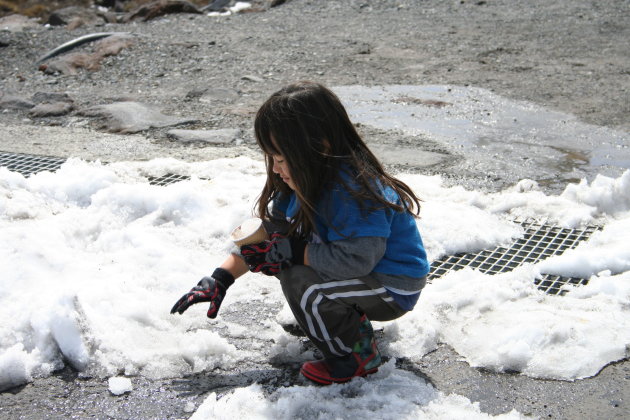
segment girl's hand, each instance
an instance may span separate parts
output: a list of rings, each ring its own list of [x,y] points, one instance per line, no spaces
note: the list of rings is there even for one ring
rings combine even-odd
[[[270,240],[265,241],[257,244],[245,245],[241,247],[241,253],[251,272],[261,272],[267,275],[276,275],[282,270],[290,267],[294,265],[304,265],[304,251],[306,246],[306,242],[300,239],[286,237],[277,232],[271,234]]]
[[[187,310],[191,305],[201,302],[209,302],[210,304],[207,313],[208,318],[216,318],[217,314],[227,290],[234,282],[234,277],[226,270],[218,267],[214,272],[212,276],[202,278],[197,285],[179,299],[172,308],[170,312],[172,314],[177,313],[181,314]]]

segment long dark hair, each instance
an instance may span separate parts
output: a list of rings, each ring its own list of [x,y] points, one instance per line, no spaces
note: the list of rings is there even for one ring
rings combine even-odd
[[[257,203],[258,216],[267,220],[271,217],[269,206],[272,200],[280,194],[287,196],[292,191],[273,171],[273,155],[282,155],[287,163],[300,206],[289,233],[295,233],[298,226],[300,234],[307,235],[315,231],[315,217],[318,202],[324,190],[337,183],[342,184],[359,203],[362,210],[368,211],[375,208],[388,208],[398,212],[405,211],[418,215],[420,210],[420,200],[406,184],[385,172],[381,164],[364,142],[351,122],[343,105],[336,95],[321,84],[305,81],[286,86],[273,94],[258,110],[255,120],[255,134],[258,144],[265,154],[267,180]],[[401,199],[399,203],[392,203],[383,196],[381,187],[391,186]],[[342,171],[347,171],[357,185],[350,189],[340,175]]]

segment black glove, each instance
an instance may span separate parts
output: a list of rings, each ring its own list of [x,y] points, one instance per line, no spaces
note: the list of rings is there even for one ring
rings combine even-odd
[[[206,315],[210,318],[216,318],[219,309],[227,289],[234,283],[234,276],[226,270],[218,267],[214,272],[211,277],[205,277],[200,280],[197,285],[179,299],[172,308],[170,312],[173,315],[176,311],[180,314],[187,310],[189,306],[201,302],[211,302]]]
[[[257,244],[245,245],[241,247],[241,253],[251,272],[261,272],[267,275],[275,275],[282,270],[295,265],[304,265],[304,251],[307,243],[303,240],[299,238],[289,237],[284,236],[278,233],[272,233],[270,239]]]

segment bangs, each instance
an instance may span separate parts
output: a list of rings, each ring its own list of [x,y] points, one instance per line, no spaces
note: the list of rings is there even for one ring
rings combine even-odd
[[[261,149],[265,154],[270,156],[275,155],[281,155],[282,153],[278,149],[273,139],[275,135],[269,131],[266,131],[262,133],[257,133],[256,137],[258,144]]]
[[[279,118],[278,107],[272,100],[268,100],[259,110],[256,116],[254,125],[256,141],[263,152],[267,155],[282,155],[282,154],[275,139],[277,139],[279,133],[283,128],[278,120],[284,118]]]
[[[296,164],[300,156],[309,150],[304,148],[305,144],[300,139],[305,139],[306,134],[304,132],[299,121],[293,118],[266,118],[264,117],[259,119],[259,123],[256,129],[256,139],[259,146],[266,155],[282,155],[292,164]]]

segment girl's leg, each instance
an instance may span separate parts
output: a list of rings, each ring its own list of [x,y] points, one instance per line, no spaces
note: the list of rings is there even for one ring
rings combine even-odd
[[[368,319],[382,321],[395,319],[406,313],[393,300],[379,284],[369,278],[334,281],[323,281],[312,268],[304,266],[296,266],[283,271],[279,275],[283,292],[296,319],[304,331],[325,356],[340,356],[350,353],[353,345],[360,337],[359,327],[360,319],[364,313]]]
[[[295,266],[278,274],[283,292],[296,319],[306,334],[325,356],[327,360],[320,362],[306,362],[302,369],[304,375],[321,383],[344,382],[354,377],[374,372],[380,363],[380,358],[369,319],[380,320],[392,320],[405,313],[389,296],[384,289],[373,280],[369,278],[334,281],[323,281],[312,268],[304,266]]]

